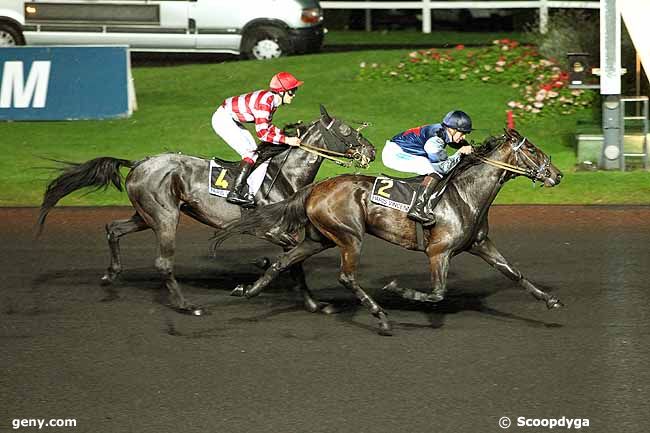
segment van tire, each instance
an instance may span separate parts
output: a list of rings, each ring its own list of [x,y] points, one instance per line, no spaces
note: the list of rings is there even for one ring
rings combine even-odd
[[[25,43],[22,32],[13,25],[5,22],[0,22],[0,47],[6,47],[13,46],[24,45]]]
[[[275,58],[288,55],[289,54],[291,45],[286,31],[280,28],[272,26],[257,26],[247,31],[242,42],[242,48],[241,52],[243,57],[250,59],[258,59],[258,60]]]

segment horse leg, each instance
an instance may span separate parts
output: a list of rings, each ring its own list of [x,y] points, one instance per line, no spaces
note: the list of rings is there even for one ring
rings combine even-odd
[[[234,296],[244,296],[248,298],[254,297],[260,294],[262,290],[268,286],[280,273],[288,268],[292,268],[309,257],[332,246],[331,244],[306,238],[295,247],[289,251],[280,255],[276,261],[269,266],[264,275],[257,280],[251,287],[243,291],[239,288],[235,289],[231,294]],[[304,280],[304,273],[302,277]],[[304,286],[306,289],[306,282]]]
[[[297,281],[298,287],[303,299],[303,303],[307,311],[314,313],[315,312],[322,312],[329,313],[333,312],[330,304],[324,302],[320,302],[315,299],[312,292],[308,287],[302,263],[298,263],[291,266],[290,271],[293,279]]]
[[[378,319],[379,323],[379,334],[386,336],[392,335],[392,328],[388,320],[387,314],[363,289],[357,281],[356,276],[361,248],[362,241],[356,237],[342,245],[338,244],[341,251],[341,271],[339,275],[339,282],[347,288],[351,290],[363,305],[367,307],[372,315]]]
[[[155,260],[155,266],[163,280],[163,286],[168,292],[170,306],[179,312],[198,316],[203,314],[204,310],[196,307],[185,299],[173,272],[176,235],[177,226],[179,221],[180,214],[177,208],[171,208],[173,209],[158,213],[155,218],[155,223],[152,227],[158,239],[158,256]]]
[[[510,265],[497,249],[493,242],[487,237],[482,241],[474,244],[469,252],[480,257],[493,267],[497,269],[509,278],[516,282],[528,292],[532,294],[537,300],[544,300],[549,309],[562,307],[563,305],[558,298],[547,293],[539,289],[522,275],[519,270]]]
[[[107,238],[109,246],[111,258],[110,264],[101,280],[102,284],[107,285],[112,283],[122,271],[121,256],[120,251],[119,238],[127,234],[145,230],[149,227],[139,214],[135,213],[130,219],[122,220],[116,220],[106,225]]]
[[[426,250],[429,257],[432,289],[431,293],[426,293],[416,290],[408,288],[403,288],[398,286],[395,279],[381,289],[398,295],[405,299],[418,302],[437,303],[444,299],[446,292],[446,285],[450,259],[450,253],[442,245],[434,250],[430,247]]]

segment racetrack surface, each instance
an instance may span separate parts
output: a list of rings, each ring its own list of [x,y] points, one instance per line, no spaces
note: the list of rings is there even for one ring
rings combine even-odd
[[[188,299],[210,306],[211,316],[193,317],[178,314],[159,304],[158,276],[153,266],[154,236],[150,231],[133,234],[122,239],[124,273],[111,289],[98,285],[109,258],[103,227],[109,220],[131,216],[128,208],[54,208],[41,240],[32,239],[36,208],[1,209],[0,246],[2,253],[0,300],[0,431],[11,431],[13,418],[75,418],[77,428],[49,428],[41,431],[110,432],[279,432],[374,432],[499,432],[498,419],[508,415],[514,424],[506,431],[539,432],[549,428],[517,427],[517,417],[590,419],[586,432],[645,432],[650,424],[650,345],[650,310],[648,274],[650,267],[650,207],[494,206],[490,212],[491,236],[503,254],[531,280],[560,297],[567,308],[551,311],[479,259],[464,253],[452,260],[448,300],[436,306],[422,306],[398,300],[378,290],[395,277],[401,285],[427,291],[429,280],[426,257],[367,237],[359,280],[387,310],[396,330],[393,338],[376,335],[376,322],[364,308],[353,305],[338,315],[309,314],[298,303],[289,278],[283,277],[258,298],[247,300],[228,296],[238,282],[253,282],[261,271],[249,262],[258,257],[278,254],[278,248],[247,236],[228,239],[215,260],[207,255],[211,229],[184,218],[179,229],[176,274]],[[330,250],[306,262],[307,279],[318,298],[346,305],[353,299],[337,282],[338,251]]]

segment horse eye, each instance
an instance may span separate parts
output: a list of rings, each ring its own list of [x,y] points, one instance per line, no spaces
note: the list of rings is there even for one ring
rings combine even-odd
[[[340,132],[345,136],[350,135],[351,133],[351,129],[348,125],[344,124],[341,124],[339,128]]]

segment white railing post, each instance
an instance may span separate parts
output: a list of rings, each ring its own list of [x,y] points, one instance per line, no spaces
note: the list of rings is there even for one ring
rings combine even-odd
[[[423,33],[431,33],[432,26],[431,25],[431,7],[430,0],[422,0],[422,29]]]
[[[539,13],[539,20],[540,26],[539,30],[541,34],[546,34],[548,30],[548,5],[547,0],[540,0]]]
[[[371,32],[372,30],[372,10],[370,9],[366,9],[365,12],[365,31],[367,32]],[[367,0],[365,1],[369,1],[371,0]]]

